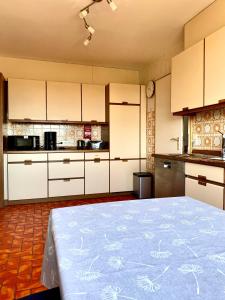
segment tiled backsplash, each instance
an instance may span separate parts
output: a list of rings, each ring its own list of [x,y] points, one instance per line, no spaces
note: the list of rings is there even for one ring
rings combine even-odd
[[[43,146],[44,144],[44,132],[49,131],[53,131],[57,132],[57,143],[63,142],[63,146],[70,146],[74,147],[77,146],[77,140],[83,139],[84,127],[83,125],[59,125],[37,124],[30,124],[22,123],[24,124],[12,123],[8,123],[5,128],[5,135],[36,135],[40,136],[40,145]],[[101,126],[92,125],[92,140],[101,140]]]
[[[215,110],[204,112],[199,113],[192,117],[191,118],[191,136],[192,148],[202,150],[220,150],[222,146],[222,141],[221,134],[217,131],[225,132],[225,109],[221,109],[219,110]]]

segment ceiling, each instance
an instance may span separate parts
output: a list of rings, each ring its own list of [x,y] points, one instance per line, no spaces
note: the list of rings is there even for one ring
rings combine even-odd
[[[88,35],[83,25],[83,21],[78,16],[80,9],[89,4],[91,0],[9,0],[0,2],[0,56],[16,57],[94,65],[134,68],[139,68],[159,58],[168,56],[181,46],[183,25],[196,14],[214,1],[210,0],[121,0],[114,0],[118,7],[117,11],[113,12],[105,0],[91,7],[87,20],[96,30],[90,45],[86,47],[82,44]]]

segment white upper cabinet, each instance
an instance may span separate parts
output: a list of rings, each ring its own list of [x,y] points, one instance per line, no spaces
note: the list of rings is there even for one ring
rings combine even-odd
[[[221,100],[225,100],[225,83],[224,85],[225,77],[225,27],[208,36],[205,40],[205,105],[217,104]]]
[[[111,83],[109,86],[109,102],[112,103],[123,103],[123,102],[131,104],[140,104],[140,85],[129,84],[125,84]]]
[[[20,79],[16,79],[8,78],[8,119],[15,119],[22,120],[26,119],[37,120],[46,120],[46,85],[45,81],[31,80]]]
[[[110,158],[112,159],[120,157],[121,158],[139,158],[139,150],[140,146],[139,139],[139,110],[140,110],[139,106],[119,105],[110,105]]]
[[[75,121],[81,121],[81,84],[77,83],[57,82],[47,82],[47,120]]]
[[[103,85],[83,84],[82,85],[82,121],[92,121],[105,122],[105,86]]]
[[[204,88],[204,41],[200,41],[200,42],[184,51],[172,59],[172,73],[171,96],[171,111],[174,112],[182,111],[184,107],[185,108],[191,109],[203,106]]]

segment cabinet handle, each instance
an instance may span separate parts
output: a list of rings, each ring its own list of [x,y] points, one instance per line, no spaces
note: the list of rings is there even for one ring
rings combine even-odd
[[[198,175],[198,184],[204,186],[208,185],[207,184],[206,180],[207,180],[206,176]]]
[[[32,165],[32,160],[25,160],[24,163],[24,165]]]
[[[68,119],[64,119],[64,120],[61,121],[63,122],[68,122],[69,120]]]
[[[225,99],[221,99],[223,100],[219,100],[218,103],[225,103]]]
[[[129,103],[127,101],[123,101],[122,103],[123,105],[127,105]]]
[[[115,157],[114,160],[120,160],[120,157]]]
[[[96,120],[91,120],[91,122],[95,123],[99,122]]]
[[[24,118],[24,121],[31,121],[31,119],[29,118]]]
[[[100,163],[100,158],[94,158],[94,162],[96,163]]]
[[[126,159],[122,159],[122,162],[128,162],[128,160]]]
[[[72,179],[66,178],[62,180],[65,182],[68,182]]]
[[[68,158],[67,158],[63,160],[63,164],[69,164],[70,163],[70,159]]]
[[[188,107],[184,107],[183,109],[182,107],[182,111],[185,111],[190,109]]]

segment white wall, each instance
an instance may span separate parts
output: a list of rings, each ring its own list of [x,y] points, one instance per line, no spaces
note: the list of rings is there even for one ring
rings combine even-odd
[[[185,26],[184,31],[184,44],[185,48],[187,48],[195,44],[199,41],[203,39],[210,34],[214,32],[224,26],[225,26],[225,0],[217,0],[214,2],[208,7],[196,16],[189,21]]]
[[[4,75],[6,79],[10,77],[18,78],[22,78],[42,80],[63,81],[74,82],[91,83],[106,84],[110,82],[127,83],[139,84],[139,72],[135,70],[127,70],[123,69],[109,68],[90,66],[71,64],[60,63],[43,61],[24,59],[12,58],[4,57],[0,57],[0,72]]]

